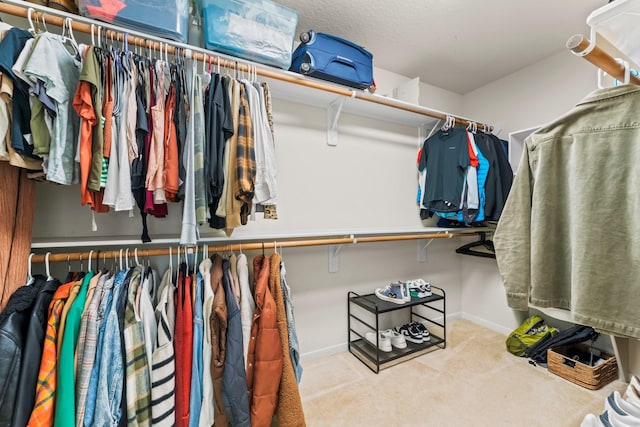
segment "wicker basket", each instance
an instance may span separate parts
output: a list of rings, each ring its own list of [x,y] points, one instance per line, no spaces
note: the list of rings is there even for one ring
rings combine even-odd
[[[591,349],[597,355],[606,361],[596,366],[591,366],[571,358],[570,355],[576,350],[589,353],[590,347],[584,344],[578,344],[570,346],[563,346],[547,350],[547,354],[548,370],[553,373],[572,382],[588,389],[594,390],[598,389],[611,382],[617,378],[617,364],[615,356],[597,349]]]

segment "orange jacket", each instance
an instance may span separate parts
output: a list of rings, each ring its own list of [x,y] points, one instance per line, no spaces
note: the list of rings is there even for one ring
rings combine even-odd
[[[254,260],[253,266],[255,287],[254,293],[256,305],[253,321],[247,359],[247,384],[251,416],[251,427],[269,427],[278,402],[278,393],[282,372],[283,358],[281,342],[276,319],[276,305],[268,286],[270,271],[270,263],[269,258],[259,254]]]

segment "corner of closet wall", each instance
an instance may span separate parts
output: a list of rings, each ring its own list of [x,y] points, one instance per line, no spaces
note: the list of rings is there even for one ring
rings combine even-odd
[[[588,94],[597,88],[597,68],[580,58],[564,50],[560,52],[466,94],[463,97],[463,114],[490,123],[496,123],[500,128],[499,136],[506,139],[510,133],[542,125],[551,121],[568,111]],[[524,313],[513,311],[508,307],[502,281],[494,261],[491,265],[483,260],[466,257],[462,260],[463,268],[463,294],[462,309],[464,315],[499,332],[507,333],[514,329],[523,319]]]

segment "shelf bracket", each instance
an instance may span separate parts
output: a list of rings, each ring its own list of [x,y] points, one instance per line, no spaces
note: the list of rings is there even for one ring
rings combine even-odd
[[[419,139],[420,139],[419,143],[420,149],[424,143],[424,141],[433,135],[437,130],[439,128],[442,121],[441,119],[438,119],[433,126],[432,126],[430,131],[428,133],[429,126],[427,123],[423,123],[419,128]]]
[[[340,97],[332,101],[327,108],[327,144],[330,146],[337,146],[338,140],[338,121],[346,98]]]
[[[417,243],[418,247],[418,252],[417,259],[418,257],[418,262],[426,262],[427,256],[427,247],[432,243],[434,239],[418,239]]]
[[[338,272],[339,268],[339,253],[343,245],[339,244],[340,245],[328,245],[328,269],[329,273],[334,273]]]

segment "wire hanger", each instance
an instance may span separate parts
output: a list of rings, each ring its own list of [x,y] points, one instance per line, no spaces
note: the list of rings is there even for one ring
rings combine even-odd
[[[80,267],[80,272],[83,272],[84,271],[83,264],[83,257],[81,252],[79,257]]]

